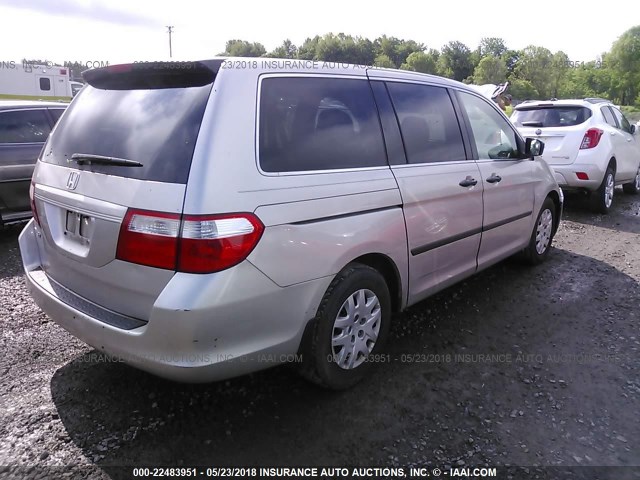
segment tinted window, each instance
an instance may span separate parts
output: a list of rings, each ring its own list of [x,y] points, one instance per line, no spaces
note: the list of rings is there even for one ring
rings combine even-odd
[[[561,127],[574,126],[583,123],[591,117],[591,112],[587,107],[571,106],[554,106],[550,107],[538,107],[522,108],[516,109],[511,117],[511,121],[518,127]]]
[[[20,110],[22,111],[0,112],[0,143],[39,143],[45,141],[50,132],[50,127],[48,119],[44,110]]]
[[[617,128],[617,125],[615,120],[611,111],[607,106],[600,108],[606,123],[612,126]]]
[[[49,111],[53,117],[54,121],[54,123],[56,123],[64,112],[64,109],[49,109]]]
[[[630,132],[630,124],[624,115],[616,108],[612,108],[613,113],[615,116],[621,129],[627,132]]]
[[[324,78],[298,78],[267,78],[262,81],[260,106],[259,157],[261,168],[267,172],[285,172],[384,166],[387,161],[378,117],[371,90],[367,80]]]
[[[396,111],[409,163],[416,164],[420,163],[454,161],[465,160],[466,156],[459,124],[449,94],[445,88],[405,83],[388,83],[387,85]]]
[[[131,89],[107,90],[86,86],[75,98],[46,146],[43,161],[107,174],[139,179],[175,183],[186,183],[194,149],[211,86],[183,88]],[[89,154],[140,161],[144,167],[125,167],[109,165],[67,163],[74,153]]]
[[[47,91],[51,90],[51,86],[50,79],[48,78],[44,78],[44,77],[39,79],[40,89],[44,91]]]
[[[497,112],[493,106],[483,99],[463,92],[459,92],[460,101],[467,115],[472,131],[479,159],[498,159],[519,158],[516,135],[513,129],[505,118]]]

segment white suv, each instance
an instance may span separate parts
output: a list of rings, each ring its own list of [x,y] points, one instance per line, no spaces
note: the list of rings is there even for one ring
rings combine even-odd
[[[557,182],[563,189],[588,191],[591,197],[593,208],[600,213],[607,213],[611,207],[615,185],[622,185],[625,193],[636,194],[640,191],[640,142],[635,125],[631,125],[618,108],[607,100],[590,98],[582,100],[528,101],[515,107],[511,119],[523,136],[537,138],[544,141],[545,146],[543,158],[554,170]]]

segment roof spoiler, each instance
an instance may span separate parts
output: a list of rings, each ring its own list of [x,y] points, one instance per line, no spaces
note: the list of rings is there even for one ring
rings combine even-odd
[[[82,72],[83,79],[90,85],[98,89],[113,90],[127,90],[177,88],[197,87],[212,84],[223,60],[212,60],[210,61],[178,62],[147,62],[124,64],[118,64],[96,69],[92,69]]]

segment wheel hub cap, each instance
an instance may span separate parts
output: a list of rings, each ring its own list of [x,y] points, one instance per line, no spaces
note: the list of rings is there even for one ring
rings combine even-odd
[[[373,292],[367,289],[361,289],[349,296],[342,305],[334,322],[332,337],[332,351],[334,360],[338,366],[344,369],[353,369],[362,364],[373,349],[377,341],[381,323],[381,308],[379,300]]]
[[[542,255],[547,249],[550,243],[553,224],[553,214],[549,209],[545,209],[540,216],[536,230],[536,250],[539,255]]]
[[[614,186],[615,188],[613,175],[609,174],[607,177],[606,181],[605,190],[605,204],[607,208],[611,207],[614,193]]]

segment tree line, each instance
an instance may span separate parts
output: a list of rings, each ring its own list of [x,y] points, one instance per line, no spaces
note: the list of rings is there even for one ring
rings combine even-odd
[[[613,44],[610,50],[590,61],[572,59],[563,51],[553,52],[544,47],[531,45],[519,50],[510,49],[502,38],[496,37],[483,38],[477,48],[472,49],[460,41],[451,41],[439,49],[429,48],[423,43],[384,35],[374,40],[342,33],[336,34],[331,33],[307,39],[298,47],[288,39],[269,53],[261,43],[235,39],[227,41],[225,51],[220,55],[243,57],[265,57],[338,62],[401,69],[443,76],[467,83],[479,84],[511,82],[509,92],[518,100],[533,99],[603,97],[622,105],[635,105],[640,107],[640,25],[626,31]]]

